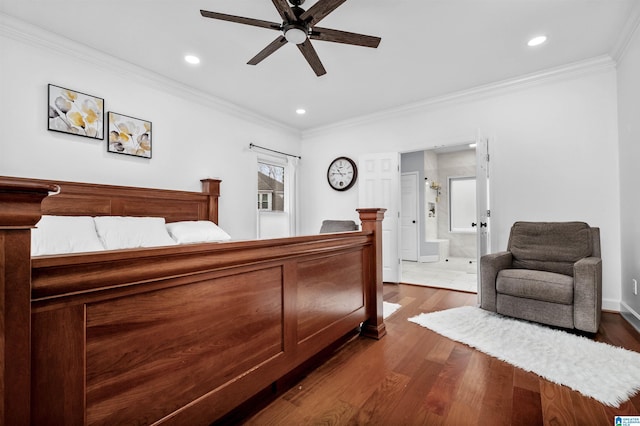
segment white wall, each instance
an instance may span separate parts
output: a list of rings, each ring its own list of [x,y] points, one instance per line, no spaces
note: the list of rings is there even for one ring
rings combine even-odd
[[[638,280],[640,288],[640,222],[639,218],[640,206],[640,119],[639,115],[640,109],[640,45],[640,30],[636,28],[635,33],[618,65],[618,105],[620,152],[620,167],[621,229],[622,291],[623,309],[634,313],[640,324],[640,295],[633,295],[632,278]]]
[[[344,155],[357,159],[360,154],[391,151],[406,152],[432,148],[439,143],[458,144],[475,138],[478,127],[495,137],[491,146],[492,199],[492,245],[497,248],[505,247],[510,225],[517,220],[583,220],[601,228],[604,265],[604,304],[606,309],[618,309],[621,296],[621,260],[620,217],[624,228],[624,281],[638,275],[639,231],[633,215],[639,206],[637,191],[638,126],[633,114],[638,108],[638,85],[638,36],[620,68],[621,145],[619,174],[615,71],[597,61],[594,67],[567,79],[550,78],[547,82],[513,88],[499,88],[494,95],[470,96],[467,100],[427,104],[396,113],[306,133],[301,144],[298,133],[250,115],[245,119],[233,108],[164,79],[16,21],[3,19],[0,30],[0,129],[0,175],[81,181],[190,190],[199,190],[199,178],[214,177],[223,179],[220,224],[235,238],[255,237],[256,154],[247,149],[249,142],[300,155],[300,228],[303,233],[317,233],[323,218],[356,219],[357,186],[346,192],[331,191],[326,181],[326,168],[333,158]],[[153,121],[153,158],[149,160],[107,153],[105,142],[46,131],[47,83],[52,83],[105,98],[106,109]],[[637,299],[630,300],[625,286],[625,301],[638,308]],[[620,180],[621,176],[624,213],[620,208]]]
[[[396,151],[405,152],[428,148],[445,141],[452,145],[474,139],[478,128],[494,136],[490,147],[491,161],[492,247],[496,250],[505,249],[511,224],[518,220],[554,221],[580,220],[601,228],[602,235],[604,288],[603,295],[605,309],[619,310],[620,296],[620,265],[619,192],[616,96],[616,75],[611,60],[592,67],[587,66],[580,72],[520,86],[497,88],[494,95],[472,95],[468,99],[439,104],[430,104],[396,113],[322,129],[303,134],[302,158],[313,158],[314,162],[305,162],[301,172],[302,232],[313,232],[324,218],[356,218],[358,187],[341,193],[330,190],[326,182],[326,167],[335,156],[345,155],[355,159],[363,153]]]
[[[1,72],[0,101],[0,175],[66,180],[199,191],[201,178],[221,178],[220,225],[236,239],[256,238],[256,153],[247,149],[250,142],[286,152],[298,153],[300,140],[298,133],[250,115],[246,118],[229,108],[188,88],[84,47],[13,20],[6,20],[0,31]],[[107,142],[47,131],[47,87],[50,83],[104,98],[106,111],[113,111],[151,121],[153,128],[152,160],[105,152]]]

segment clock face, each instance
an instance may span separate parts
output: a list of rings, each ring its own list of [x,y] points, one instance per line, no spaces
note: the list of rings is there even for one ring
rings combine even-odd
[[[353,160],[346,157],[339,157],[332,161],[327,172],[327,177],[329,185],[335,190],[342,191],[346,190],[352,187],[356,180],[357,176],[357,168]]]

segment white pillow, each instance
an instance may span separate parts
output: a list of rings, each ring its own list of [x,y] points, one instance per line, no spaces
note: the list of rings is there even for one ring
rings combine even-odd
[[[59,216],[43,215],[42,217],[31,232],[31,255],[33,256],[82,252],[100,251],[105,249],[97,235],[93,218],[89,216]]]
[[[165,226],[165,219],[160,217],[134,217],[112,216],[97,216],[94,219],[98,235],[103,244],[106,249],[111,250],[130,248],[163,246],[176,245],[176,242],[170,237]]]
[[[168,223],[166,226],[168,231],[176,242],[181,244],[188,243],[207,242],[226,241],[232,238],[222,229],[214,223],[210,221],[200,220],[202,221],[185,221]]]

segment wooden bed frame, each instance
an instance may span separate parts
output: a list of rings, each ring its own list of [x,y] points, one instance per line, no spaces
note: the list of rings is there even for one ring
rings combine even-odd
[[[168,221],[206,219],[217,222],[220,180],[205,179],[202,193],[0,177],[0,382],[1,388],[0,425],[50,424],[79,425],[112,424],[209,425],[362,325],[361,335],[380,339],[385,333],[382,311],[381,225],[384,209],[359,209],[363,231],[267,240],[212,243],[36,257],[30,257],[30,232],[42,214],[85,215],[165,216]]]

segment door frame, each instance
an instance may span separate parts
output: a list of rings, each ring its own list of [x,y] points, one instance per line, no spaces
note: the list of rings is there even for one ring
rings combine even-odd
[[[490,211],[490,206],[491,194],[489,188],[490,165],[489,145],[490,141],[493,141],[493,137],[485,136],[481,129],[477,129],[475,138],[470,138],[465,141],[448,141],[445,143],[421,149],[397,152],[399,155],[419,151],[431,151],[440,148],[444,148],[470,144],[475,142],[476,156],[476,203],[477,207],[478,223],[485,223],[488,225],[482,228],[485,232],[483,244],[487,253],[491,253]],[[477,288],[478,302],[480,299],[481,286],[480,283],[480,259],[482,255],[480,244],[481,239],[480,232],[478,232],[476,256],[477,268]],[[485,186],[479,187],[478,180],[478,174],[479,166],[482,168],[483,177],[486,174]],[[487,201],[481,204],[478,201],[481,196]],[[398,257],[401,258],[401,247],[398,245]],[[400,264],[399,278],[402,278],[402,269]],[[482,217],[480,210],[481,206],[486,206],[482,212]],[[418,246],[418,258],[420,258],[420,246]],[[484,164],[480,165],[481,160]]]

